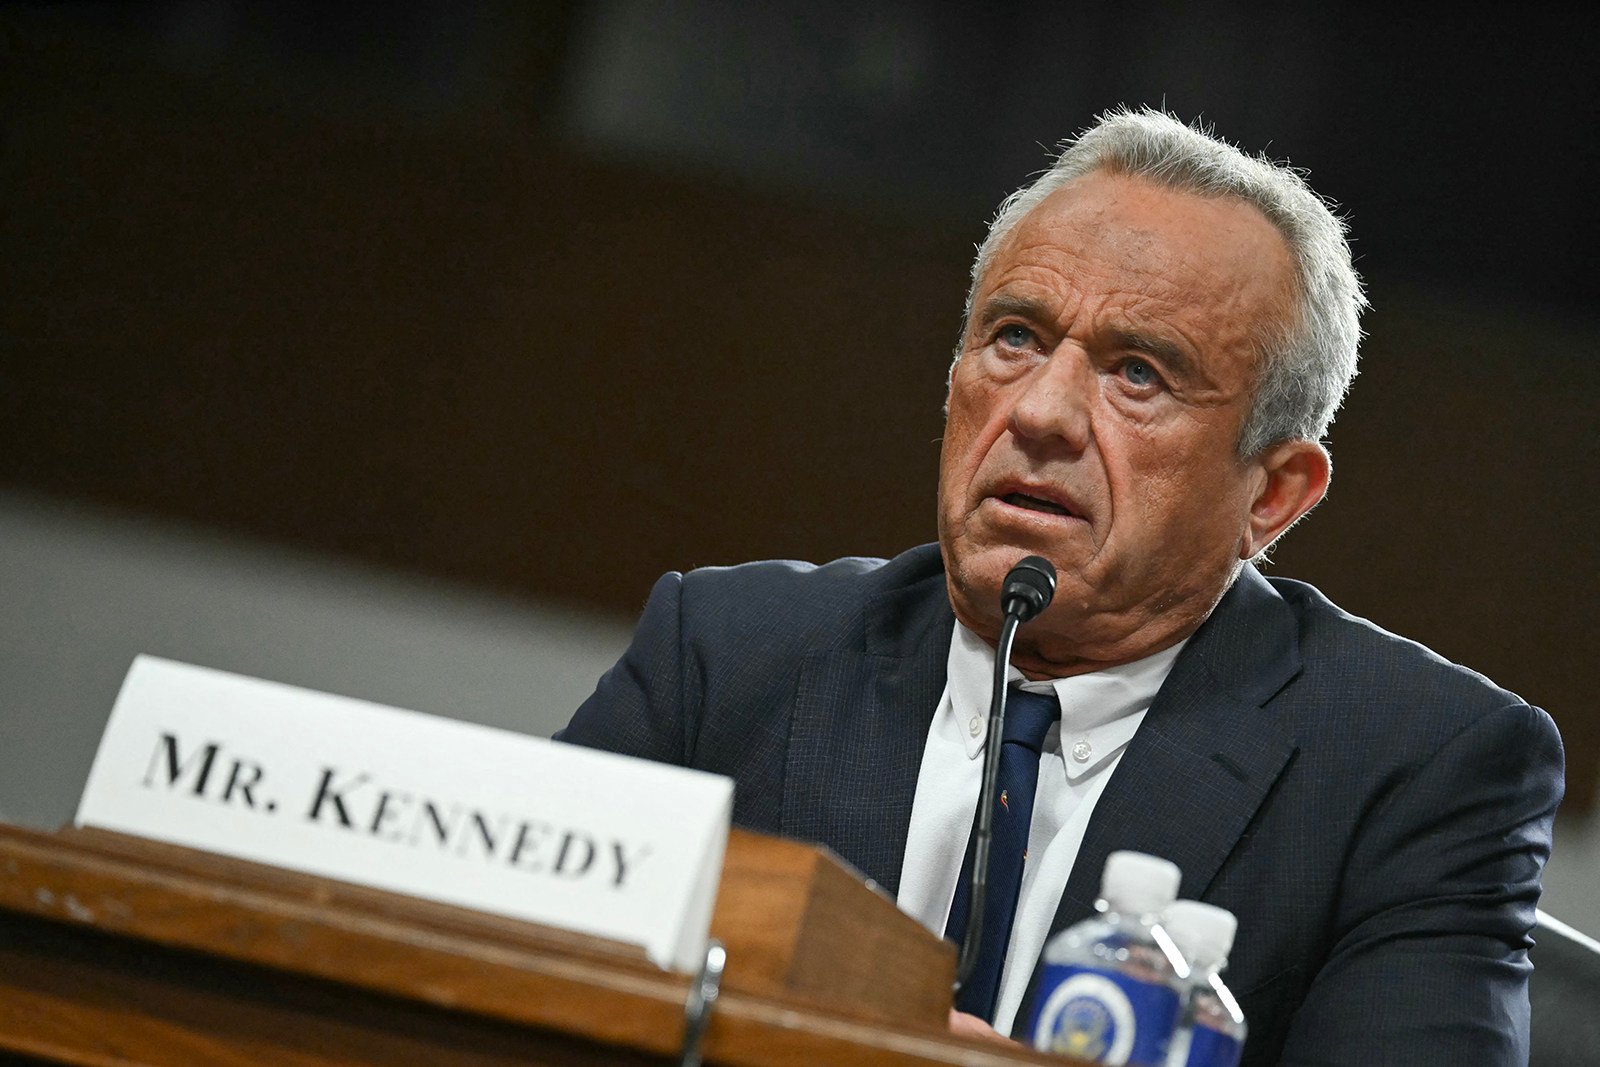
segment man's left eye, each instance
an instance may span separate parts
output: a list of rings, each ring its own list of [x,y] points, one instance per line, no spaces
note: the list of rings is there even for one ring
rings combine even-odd
[[[1153,367],[1148,363],[1142,360],[1130,360],[1123,364],[1122,373],[1125,378],[1130,384],[1140,387],[1145,387],[1159,384],[1160,380]]]

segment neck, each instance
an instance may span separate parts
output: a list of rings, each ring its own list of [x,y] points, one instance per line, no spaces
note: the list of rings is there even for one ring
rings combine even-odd
[[[1232,581],[1205,598],[1158,605],[1147,611],[1107,616],[1090,614],[1086,606],[1056,601],[1038,618],[1018,629],[1010,660],[1028,680],[1049,680],[1091,673],[1143,660],[1188,639],[1206,621]],[[1002,616],[972,617],[959,602],[952,601],[959,621],[993,648],[998,644]]]
[[[1020,636],[1014,646],[1011,662],[1027,679],[1035,681],[1059,679],[1092,673],[1140,661],[1174,646],[1193,634],[1203,619],[1188,627],[1168,633],[1162,640],[1144,642],[1121,650],[1110,650],[1101,654],[1078,655],[1058,650],[1025,645]],[[996,642],[986,635],[982,635],[992,648]]]

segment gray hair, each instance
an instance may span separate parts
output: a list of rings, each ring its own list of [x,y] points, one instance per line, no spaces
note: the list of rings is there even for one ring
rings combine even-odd
[[[1356,372],[1360,313],[1367,305],[1346,237],[1346,225],[1294,168],[1251,155],[1162,111],[1120,109],[1104,113],[1095,125],[1066,144],[1054,164],[1035,181],[1010,195],[1000,206],[973,264],[963,323],[964,339],[979,286],[1001,244],[1021,219],[1054,192],[1076,179],[1096,171],[1138,176],[1170,188],[1207,196],[1233,196],[1255,206],[1283,234],[1297,268],[1298,307],[1293,321],[1267,327],[1259,343],[1260,371],[1238,446],[1241,456],[1253,456],[1277,441],[1296,438],[1318,441],[1323,437]]]

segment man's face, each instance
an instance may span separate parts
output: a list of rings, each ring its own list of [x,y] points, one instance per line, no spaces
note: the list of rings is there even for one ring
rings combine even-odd
[[[1042,554],[1058,568],[1058,591],[1050,608],[1019,634],[1016,662],[1031,674],[1074,673],[1143,657],[1193,632],[1225,590],[1239,561],[1260,549],[1250,516],[1271,481],[1260,463],[1238,459],[1236,446],[1251,397],[1259,339],[1292,311],[1293,265],[1284,239],[1259,211],[1241,201],[1176,192],[1137,178],[1095,172],[1057,191],[1019,223],[999,249],[979,288],[951,385],[940,472],[939,527],[952,604],[963,623],[993,641],[999,630],[998,592],[1005,573],[1025,554]]]

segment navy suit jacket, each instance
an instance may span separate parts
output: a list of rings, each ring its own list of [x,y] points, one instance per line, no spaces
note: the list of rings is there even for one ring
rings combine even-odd
[[[1336,608],[1308,584],[1262,577],[1248,566],[1181,654],[1097,804],[1051,928],[1057,931],[1091,914],[1106,856],[1118,848],[1165,856],[1183,869],[1181,895],[1216,903],[1239,916],[1239,929],[1227,976],[1250,1022],[1246,1064],[1507,1064],[1527,1061],[1527,947],[1562,780],[1562,747],[1550,717],[1482,677]],[[744,827],[824,844],[893,895],[897,891],[916,783],[929,725],[943,692],[953,619],[937,546],[921,546],[890,561],[848,558],[823,566],[774,561],[666,575],[655,585],[630,648],[559,736],[562,740],[723,773],[736,779],[734,820]],[[1016,1032],[1030,1016],[1031,989]]]

